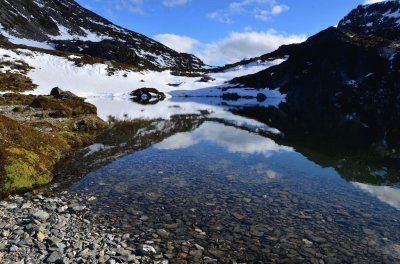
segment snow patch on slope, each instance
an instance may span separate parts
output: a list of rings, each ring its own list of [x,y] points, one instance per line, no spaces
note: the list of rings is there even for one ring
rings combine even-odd
[[[7,49],[0,49],[0,58],[15,61],[20,60],[25,62],[34,68],[27,74],[38,87],[35,90],[26,93],[40,95],[49,94],[52,88],[57,87],[70,91],[79,96],[86,97],[88,102],[93,104],[97,107],[99,116],[106,121],[110,115],[119,119],[136,119],[140,118],[153,119],[169,119],[172,115],[195,114],[205,114],[210,118],[222,119],[232,124],[257,130],[267,131],[271,133],[279,133],[279,131],[272,129],[257,121],[235,115],[230,112],[230,108],[246,106],[278,106],[285,98],[276,90],[256,90],[245,87],[231,90],[241,95],[255,96],[259,93],[263,93],[268,96],[265,101],[259,102],[254,98],[243,98],[236,101],[223,101],[221,97],[224,92],[230,92],[231,87],[225,83],[233,78],[247,74],[255,73],[283,61],[279,60],[248,65],[239,68],[235,71],[231,70],[209,75],[216,80],[209,82],[198,82],[202,77],[185,77],[172,75],[170,71],[155,72],[151,71],[136,72],[123,70],[116,72],[109,77],[108,65],[100,64],[77,66],[72,59],[77,57],[73,55],[66,58],[39,52],[35,52],[25,49],[19,49],[15,51]],[[153,87],[167,94],[167,99],[156,104],[145,106],[131,102],[129,92],[141,87]],[[174,87],[169,84],[180,84],[180,87]],[[185,97],[189,95],[196,95],[196,97]]]
[[[235,77],[258,72],[266,68],[281,62],[284,60],[278,60],[268,63],[244,67],[239,70],[210,74],[215,81],[206,83],[199,82],[199,78],[172,75],[169,70],[160,72],[148,71],[141,72],[125,71],[118,71],[113,75],[109,76],[107,71],[108,67],[106,64],[100,64],[77,66],[73,61],[66,58],[39,52],[35,52],[24,49],[19,49],[18,53],[7,49],[0,49],[0,56],[8,55],[11,60],[22,60],[34,68],[28,75],[37,86],[39,87],[30,93],[37,94],[48,94],[52,88],[57,86],[83,97],[96,97],[100,96],[113,97],[126,97],[133,90],[143,87],[153,87],[164,93],[170,93],[175,90],[187,91],[200,90],[195,94],[200,96],[202,92],[201,88],[214,88],[219,89],[227,86],[225,82],[230,80]],[[181,84],[178,88],[170,86],[169,84]]]
[[[19,38],[8,33],[8,32],[4,30],[4,28],[0,23],[0,35],[4,36],[10,42],[14,44],[20,45],[24,45],[32,47],[47,49],[54,49],[51,44],[50,44],[46,42],[41,42],[29,39],[21,38]]]

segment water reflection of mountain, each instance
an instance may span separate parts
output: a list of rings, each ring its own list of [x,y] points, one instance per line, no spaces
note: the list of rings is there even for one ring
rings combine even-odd
[[[113,125],[96,139],[96,143],[78,153],[60,165],[56,173],[56,184],[57,188],[63,189],[78,181],[87,174],[125,156],[147,148],[177,133],[190,131],[198,127],[203,121],[199,115],[178,115],[172,117],[168,120],[157,119],[153,120],[144,119],[140,119],[128,121],[115,121]]]
[[[185,114],[175,115],[168,119],[138,119],[126,122],[117,122],[112,128],[97,138],[97,143],[81,152],[63,165],[58,174],[58,180],[61,185],[68,185],[79,179],[88,173],[108,164],[115,160],[154,145],[158,149],[184,148],[198,143],[200,137],[217,143],[231,152],[250,154],[262,154],[271,150],[295,150],[322,167],[333,167],[346,180],[377,185],[395,185],[400,183],[399,145],[396,140],[398,132],[397,123],[391,123],[383,119],[370,119],[367,125],[358,119],[339,115],[295,114],[288,109],[284,103],[279,106],[269,106],[223,107],[224,111],[219,114],[217,107],[211,111],[201,111],[197,114]],[[213,126],[213,122],[223,124],[223,126]]]
[[[272,137],[278,144],[289,146],[323,167],[334,167],[346,180],[377,185],[389,184],[394,185],[400,183],[400,177],[399,132],[398,123],[393,119],[393,115],[387,117],[383,114],[364,118],[364,122],[357,118],[335,114],[310,113],[306,112],[300,114],[291,112],[284,103],[279,108],[271,107],[250,107],[233,109],[232,112],[238,115],[255,119],[279,130],[283,133],[285,137]]]

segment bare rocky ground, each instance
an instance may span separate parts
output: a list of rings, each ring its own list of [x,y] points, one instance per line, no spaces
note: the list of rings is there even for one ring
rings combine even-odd
[[[91,203],[97,199],[93,196],[72,195],[65,192],[60,195],[52,197],[28,193],[23,196],[12,196],[8,200],[0,202],[0,263],[6,263],[145,263],[149,263],[151,258],[151,263],[168,263],[161,255],[157,255],[157,248],[151,244],[141,244],[136,247],[132,247],[139,235],[132,236],[128,234],[119,233],[112,225],[112,221],[102,221],[88,209]]]

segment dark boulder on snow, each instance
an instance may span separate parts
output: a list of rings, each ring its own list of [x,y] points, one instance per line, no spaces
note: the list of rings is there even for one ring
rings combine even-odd
[[[77,96],[71,92],[62,90],[58,87],[54,87],[49,94],[55,98],[59,99],[76,98],[77,98]]]
[[[144,87],[145,88],[141,88],[137,89],[130,93],[132,97],[133,101],[143,104],[153,104],[163,100],[167,97],[166,96],[163,92],[161,92],[154,88],[150,88]]]
[[[204,83],[215,81],[215,78],[211,77],[207,75],[203,76],[200,80],[197,81],[200,82],[206,82]]]

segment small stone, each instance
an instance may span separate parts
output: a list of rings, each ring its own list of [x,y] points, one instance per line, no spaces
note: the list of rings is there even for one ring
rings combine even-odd
[[[6,238],[7,237],[9,237],[10,233],[8,230],[4,230],[2,233],[2,236]]]
[[[169,232],[164,229],[159,229],[158,228],[157,233],[161,238],[167,238],[170,234]]]
[[[57,209],[58,214],[59,213],[65,212],[68,208],[68,206],[66,205],[62,206]]]
[[[12,245],[9,250],[11,252],[16,252],[20,249],[15,245]]]
[[[39,210],[35,211],[32,215],[34,218],[40,221],[44,222],[49,219],[50,215],[46,212],[42,210]]]
[[[202,229],[196,228],[195,227],[195,231],[201,235],[206,235],[206,233],[201,230]]]
[[[327,240],[325,238],[321,237],[311,237],[311,240],[317,243],[325,243]]]
[[[178,258],[182,259],[186,259],[187,258],[189,254],[185,252],[181,252],[178,254]]]
[[[40,230],[37,234],[37,236],[36,236],[38,241],[43,242],[45,238],[45,234],[41,231]]]
[[[91,196],[87,198],[87,201],[92,202],[90,201],[95,201],[97,198],[95,196]]]
[[[374,235],[375,233],[375,231],[371,229],[365,228],[363,228],[363,232],[367,235]]]
[[[135,252],[139,255],[144,256],[152,254],[156,254],[156,252],[155,248],[149,245],[143,245],[141,249],[140,249]]]
[[[61,255],[62,254],[56,251],[54,251],[46,260],[47,263],[53,263],[57,262],[63,258],[63,256]]]
[[[242,220],[246,217],[245,216],[237,212],[235,212],[232,214],[236,219],[241,220]]]
[[[71,211],[78,212],[85,210],[86,206],[76,205],[71,208],[73,210]]]
[[[199,250],[204,251],[205,250],[204,247],[201,246],[197,244],[195,244],[196,249]]]

